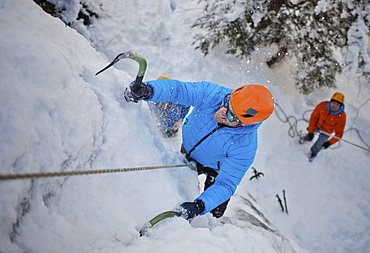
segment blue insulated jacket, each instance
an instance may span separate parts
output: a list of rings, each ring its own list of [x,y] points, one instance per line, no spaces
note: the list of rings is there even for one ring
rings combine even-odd
[[[201,214],[207,213],[230,198],[234,193],[237,186],[254,160],[257,147],[257,130],[261,123],[253,125],[235,128],[227,127],[220,128],[207,138],[198,146],[194,150],[190,156],[201,164],[219,171],[216,182],[201,194],[197,199],[204,201],[205,209]],[[220,107],[225,96],[231,93],[231,89],[207,82],[183,82],[171,79],[164,79],[162,80],[149,81],[148,84],[153,87],[153,97],[148,101],[154,101],[159,102],[168,101],[179,104],[189,105],[194,107],[191,113],[187,118],[182,129],[183,144],[187,153],[191,150],[197,142],[210,132],[217,127],[218,123],[214,119],[214,114]]]

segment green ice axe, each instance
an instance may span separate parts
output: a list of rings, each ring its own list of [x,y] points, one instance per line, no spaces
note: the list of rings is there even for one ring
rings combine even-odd
[[[141,230],[139,232],[140,236],[142,236],[146,234],[149,228],[150,228],[159,222],[165,219],[177,216],[181,216],[181,214],[180,212],[172,211],[166,211],[159,214],[150,220],[149,222],[145,223]]]
[[[147,63],[145,58],[144,57],[137,54],[132,51],[127,52],[119,54],[115,58],[111,63],[101,70],[96,73],[95,75],[97,75],[101,73],[115,64],[120,60],[125,58],[129,58],[134,60],[134,61],[138,62],[139,66],[139,69],[134,83],[131,87],[131,90],[135,92],[139,90],[147,67]]]

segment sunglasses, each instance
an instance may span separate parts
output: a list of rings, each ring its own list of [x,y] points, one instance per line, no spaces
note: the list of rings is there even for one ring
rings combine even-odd
[[[229,121],[231,122],[235,122],[242,123],[234,114],[233,115],[229,108],[229,104],[230,94],[225,96],[223,104],[224,106],[227,110],[226,114]]]

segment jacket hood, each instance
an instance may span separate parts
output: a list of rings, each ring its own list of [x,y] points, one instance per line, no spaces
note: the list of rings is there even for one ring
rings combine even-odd
[[[330,107],[330,101],[328,101],[326,105],[327,110],[333,115],[336,115],[344,111],[345,107],[344,103],[343,105],[342,103],[340,109],[336,111],[332,111]]]

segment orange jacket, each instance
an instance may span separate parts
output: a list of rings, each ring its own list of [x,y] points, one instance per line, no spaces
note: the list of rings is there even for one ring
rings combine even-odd
[[[328,101],[323,101],[316,106],[310,117],[308,129],[308,133],[314,133],[315,129],[316,128],[320,129],[325,132],[330,134],[335,132],[335,137],[342,138],[346,122],[346,114],[342,108],[342,111],[335,115],[330,112],[327,108]],[[329,141],[331,145],[335,143],[340,140],[332,137]]]

